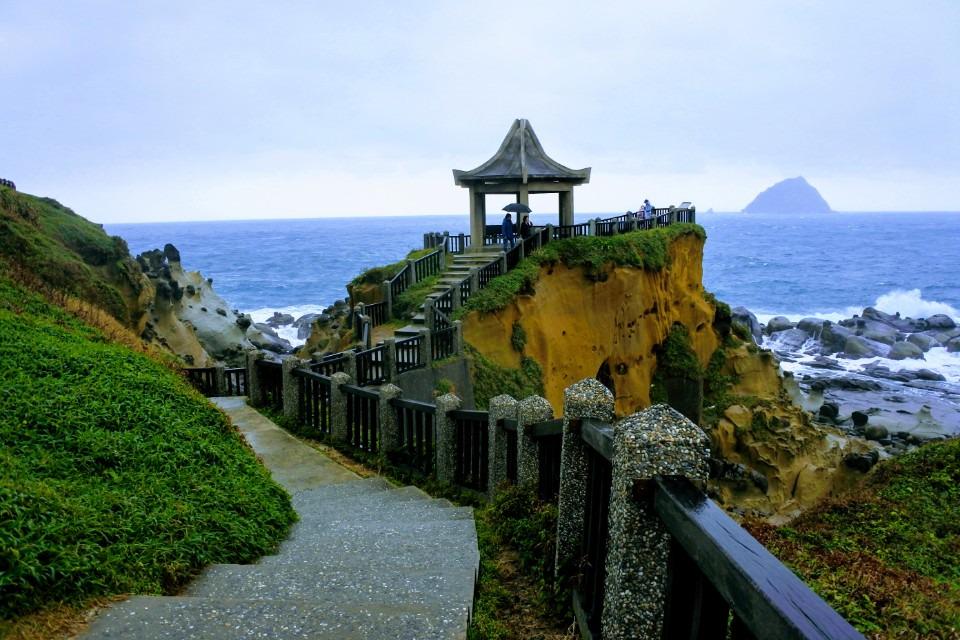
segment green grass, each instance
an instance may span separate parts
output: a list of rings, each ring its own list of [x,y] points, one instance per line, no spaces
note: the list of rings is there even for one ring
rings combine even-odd
[[[582,267],[588,279],[603,281],[606,277],[606,270],[611,266],[631,266],[657,272],[667,266],[669,245],[673,240],[682,236],[693,235],[703,239],[707,238],[704,229],[696,224],[681,223],[666,227],[605,237],[585,236],[550,242],[519,263],[512,271],[491,281],[484,289],[471,296],[467,303],[454,313],[454,318],[458,319],[473,311],[486,313],[503,309],[518,295],[531,294],[540,274],[541,267],[561,263],[568,267]]]
[[[295,517],[285,491],[274,483],[220,411],[189,387],[175,372],[149,358],[112,343],[94,329],[21,288],[0,271],[0,461],[0,619],[15,618],[57,603],[80,603],[92,597],[122,593],[170,593],[209,562],[248,562],[276,547]]]
[[[365,270],[351,280],[350,285],[375,284],[379,285],[386,280],[390,280],[406,265],[408,260],[416,260],[435,251],[435,248],[421,249],[411,250],[404,259],[391,264],[371,267]]]
[[[522,355],[520,370],[500,366],[484,356],[469,344],[465,344],[465,351],[471,370],[475,404],[478,409],[486,409],[491,398],[503,394],[508,394],[520,400],[531,395],[544,395],[542,369],[535,359]]]
[[[131,316],[124,298],[140,292],[140,267],[130,258],[126,244],[121,238],[108,236],[101,227],[86,220],[53,199],[36,197],[0,187],[0,259],[17,266],[47,286],[73,295],[103,309],[128,326],[137,320]]]
[[[960,622],[960,440],[955,439],[927,445],[893,460],[880,463],[864,488],[843,498],[829,500],[794,521],[790,526],[778,529],[754,523],[747,527],[774,553],[794,569],[824,599],[861,631],[875,638],[927,637],[936,638],[956,637]]]

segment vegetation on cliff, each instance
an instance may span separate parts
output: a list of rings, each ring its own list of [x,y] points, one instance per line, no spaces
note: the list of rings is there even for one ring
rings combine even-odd
[[[110,340],[105,334],[22,287],[0,271],[0,449],[0,619],[8,620],[59,603],[82,603],[95,596],[123,593],[169,593],[209,562],[247,562],[271,550],[282,539],[295,516],[284,490],[274,484],[224,416],[167,366]]]
[[[103,309],[129,327],[137,321],[139,312],[127,302],[140,293],[141,283],[140,269],[130,256],[123,238],[108,236],[101,227],[88,221],[53,199],[35,197],[0,186],[0,260],[23,270],[48,286],[73,295]]]
[[[849,621],[873,638],[930,637],[954,637],[960,627],[960,541],[960,439],[929,444],[903,456],[880,463],[862,488],[841,497],[827,500],[790,524],[778,529],[758,522],[747,527],[765,546],[794,569],[808,584]]]
[[[502,309],[518,295],[531,293],[534,285],[540,276],[541,267],[561,263],[568,267],[582,267],[587,277],[593,280],[604,281],[607,267],[614,266],[631,266],[657,272],[667,266],[669,245],[674,239],[686,235],[695,235],[702,240],[707,237],[703,228],[694,224],[682,223],[650,230],[632,232],[613,236],[583,236],[550,242],[519,263],[512,271],[491,281],[484,289],[476,293],[454,314],[454,318],[460,318],[473,311],[490,312]]]
[[[475,404],[478,409],[487,409],[490,399],[498,395],[507,394],[519,400],[532,395],[543,395],[542,369],[535,359],[522,355],[519,370],[498,365],[468,344],[464,344],[471,372]]]

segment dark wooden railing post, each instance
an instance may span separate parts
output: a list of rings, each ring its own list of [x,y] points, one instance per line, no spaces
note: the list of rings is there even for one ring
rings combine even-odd
[[[331,381],[330,390],[330,402],[331,406],[330,415],[330,433],[332,438],[344,442],[348,441],[347,403],[346,398],[341,386],[346,384],[350,384],[352,380],[351,376],[342,372],[337,372],[330,376]]]
[[[681,476],[696,481],[705,481],[708,476],[709,439],[699,427],[669,406],[660,404],[618,421],[613,428],[614,447],[610,504],[609,533],[602,629],[604,638],[660,638],[662,634],[671,543],[671,537],[654,508],[652,480],[657,476]]]
[[[226,367],[222,364],[217,364],[214,368],[214,379],[215,395],[220,396],[225,396],[229,395],[228,392],[226,376]]]
[[[384,453],[398,449],[402,442],[400,436],[396,410],[391,404],[391,399],[402,397],[402,389],[396,385],[388,383],[380,386],[378,406],[380,431],[380,451]]]
[[[560,489],[558,503],[558,524],[556,558],[556,570],[559,577],[563,572],[575,571],[583,537],[586,500],[586,489],[584,481],[587,475],[587,464],[584,450],[586,446],[579,433],[580,421],[586,417],[607,422],[612,421],[614,414],[614,399],[610,391],[596,379],[589,378],[572,385],[564,391],[563,430]]]
[[[451,393],[436,398],[435,430],[436,438],[436,475],[438,480],[442,482],[453,483],[456,475],[456,423],[448,414],[449,411],[459,409],[462,404],[460,398]]]
[[[502,420],[516,420],[517,412],[517,400],[505,393],[494,397],[489,400],[488,411],[488,445],[489,449],[488,462],[488,495],[493,496],[500,485],[507,480],[507,471],[508,439],[507,434],[500,424]]]
[[[257,350],[251,349],[246,352],[247,384],[247,396],[250,404],[255,407],[260,405],[260,400],[262,396],[257,366],[256,362],[264,358],[264,354]]]
[[[541,422],[553,419],[553,410],[551,405],[545,398],[538,396],[530,396],[519,402],[517,409],[517,444],[518,448],[517,455],[518,477],[517,481],[519,485],[528,484],[536,485],[539,481],[539,452],[537,442],[532,433],[532,425]]]
[[[292,374],[293,370],[299,368],[308,368],[309,362],[295,357],[289,357],[282,361],[281,366],[281,374],[283,405],[283,415],[290,420],[297,421],[298,414],[301,398],[300,399],[301,387],[298,381]]]

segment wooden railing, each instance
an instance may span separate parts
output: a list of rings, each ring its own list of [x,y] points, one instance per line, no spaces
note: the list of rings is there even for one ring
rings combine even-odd
[[[498,423],[498,427],[503,429],[506,436],[506,454],[505,469],[506,479],[512,484],[516,484],[518,480],[517,456],[518,456],[517,430],[518,424],[516,419],[501,419]]]
[[[379,442],[379,394],[373,391],[349,384],[339,386],[346,401],[347,443],[357,449],[371,453],[377,453]]]
[[[398,273],[393,276],[389,281],[390,290],[393,301],[408,288],[410,276],[410,264],[408,263],[402,267]]]
[[[430,343],[432,360],[437,361],[451,356],[457,353],[456,344],[456,326],[448,326],[448,327],[434,331],[431,336],[431,341]]]
[[[246,368],[228,368],[224,370],[226,391],[226,396],[242,396],[247,394],[247,372]]]
[[[330,435],[331,387],[331,381],[329,377],[303,369],[294,369],[291,374],[296,378],[299,392],[298,414],[297,418],[298,422],[308,435]]]
[[[461,304],[465,304],[469,300],[473,293],[472,284],[472,278],[466,278],[458,284],[460,291],[460,300]]]
[[[436,409],[435,404],[395,398],[389,402],[396,411],[400,449],[402,453],[403,460],[400,464],[406,464],[422,473],[429,475],[434,472],[435,440],[434,424]]]
[[[310,367],[311,371],[321,374],[328,377],[338,372],[343,372],[346,364],[347,356],[342,353],[325,356],[320,362],[311,363]]]
[[[455,466],[454,479],[455,483],[481,492],[487,490],[489,452],[488,413],[484,411],[456,410],[448,412],[448,417],[454,421],[455,437]]]
[[[444,251],[442,247],[433,252],[414,261],[413,265],[416,281],[418,282],[427,277],[437,274],[442,270],[444,262]]]
[[[538,423],[533,426],[533,437],[537,443],[538,467],[538,493],[541,499],[547,502],[556,501],[560,486],[560,471],[562,455],[562,419]]]
[[[420,336],[413,337],[396,341],[395,345],[396,353],[396,364],[397,372],[401,373],[425,366],[421,358],[421,350],[424,339]]]
[[[569,225],[559,225],[553,227],[553,235],[552,239],[563,239],[584,236],[588,236],[590,233],[590,223],[579,223],[581,224]]]
[[[258,400],[260,406],[268,406],[278,411],[282,411],[283,405],[282,365],[278,362],[263,359],[255,361],[255,366],[257,370],[258,382],[260,393],[260,397]]]
[[[382,384],[387,379],[385,363],[386,347],[383,345],[362,351],[356,353],[355,361],[356,365],[356,381],[359,386],[365,386]]]
[[[446,247],[448,252],[453,253],[463,253],[471,246],[471,236],[460,233],[462,234],[447,236],[446,239]]]
[[[385,302],[377,302],[375,303],[369,303],[364,305],[364,313],[370,318],[372,326],[376,327],[384,324],[387,320],[387,307]]]
[[[482,289],[486,287],[490,281],[502,274],[499,260],[495,260],[480,269],[478,273],[478,278],[479,288]]]
[[[187,380],[201,393],[206,396],[213,396],[217,395],[216,375],[216,367],[206,367],[204,368],[189,368],[184,370]]]
[[[587,469],[585,480],[586,498],[580,555],[579,580],[574,592],[574,605],[577,616],[583,620],[595,637],[599,638],[604,596],[605,572],[608,542],[609,505],[612,482],[612,426],[583,420],[580,429],[581,437],[588,446],[584,447]]]

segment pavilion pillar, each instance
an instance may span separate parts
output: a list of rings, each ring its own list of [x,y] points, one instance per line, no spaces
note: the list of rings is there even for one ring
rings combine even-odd
[[[525,205],[529,206],[529,192],[527,184],[521,184],[518,191],[517,196],[517,202]],[[522,219],[522,217],[518,216],[518,221]]]
[[[481,192],[477,192],[474,188],[470,188],[471,247],[480,250],[483,248],[485,228],[486,224],[485,215],[485,194]]]
[[[571,189],[567,191],[559,191],[559,221],[560,225],[568,226],[574,224],[574,213],[573,190]]]

